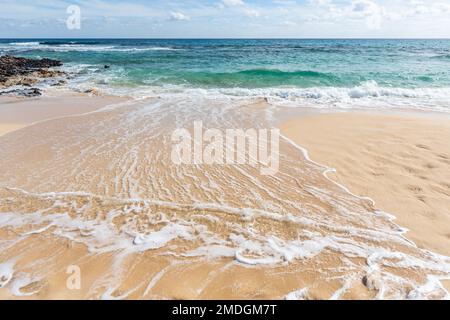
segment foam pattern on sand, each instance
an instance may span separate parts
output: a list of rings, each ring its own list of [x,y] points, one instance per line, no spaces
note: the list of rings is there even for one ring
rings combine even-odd
[[[107,270],[90,285],[85,297],[106,298],[149,297],[166,298],[181,297],[161,290],[159,283],[185,269],[185,265],[201,264],[205,267],[226,261],[220,267],[200,276],[203,288],[184,292],[183,298],[199,297],[207,290],[212,298],[222,296],[213,289],[219,278],[227,272],[225,268],[238,268],[243,275],[249,268],[256,272],[276,272],[277,276],[261,276],[268,287],[258,288],[261,297],[341,298],[360,287],[370,298],[447,298],[448,294],[438,280],[450,277],[450,259],[419,249],[403,236],[404,230],[395,224],[390,216],[375,209],[372,201],[353,195],[324,176],[326,168],[309,160],[303,150],[283,137],[280,146],[280,169],[276,175],[262,176],[257,167],[248,165],[219,166],[197,165],[177,166],[170,161],[171,134],[175,128],[190,128],[194,121],[204,120],[210,128],[271,127],[269,110],[263,101],[235,102],[206,99],[201,101],[175,98],[171,100],[157,99],[112,107],[88,114],[53,120],[25,128],[0,139],[0,167],[9,169],[0,172],[0,229],[6,236],[0,242],[0,261],[17,261],[13,268],[4,266],[4,284],[14,296],[24,291],[33,295],[42,291],[53,269],[58,270],[58,258],[67,251],[48,239],[55,238],[87,247],[87,256],[109,258],[103,265]],[[287,285],[272,292],[280,275],[296,274],[295,289]],[[142,256],[150,257],[147,262],[166,261],[150,271],[139,264]],[[250,297],[246,290],[233,290],[227,297]],[[30,255],[30,241],[40,248],[34,259],[24,259]],[[314,282],[310,279],[320,279],[324,291],[314,295]],[[234,288],[239,287],[239,278],[234,276],[227,279]],[[132,281],[127,278],[129,272],[139,272]],[[183,286],[186,291],[195,284]]]

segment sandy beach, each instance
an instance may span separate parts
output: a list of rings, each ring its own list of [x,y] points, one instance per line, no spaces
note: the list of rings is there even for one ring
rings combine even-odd
[[[65,92],[58,91],[54,92],[50,91],[43,97],[31,98],[27,98],[0,96],[0,135],[19,129],[31,124],[45,120],[90,112],[111,104],[127,100],[125,98],[101,96],[91,96],[84,94],[69,91]]]
[[[338,180],[358,194],[372,196],[383,209],[399,216],[395,224],[389,215],[378,213],[370,201],[352,195],[323,176],[324,167],[306,159],[301,149],[287,141],[281,140],[279,172],[273,176],[263,176],[257,168],[248,165],[228,166],[178,166],[171,161],[171,134],[178,125],[191,126],[195,120],[202,119],[211,128],[227,128],[235,123],[244,127],[257,124],[268,127],[264,116],[270,105],[264,100],[237,101],[195,100],[196,110],[184,99],[150,99],[123,104],[121,99],[75,95],[74,99],[65,97],[45,97],[1,104],[9,123],[32,124],[0,137],[0,210],[2,219],[0,261],[1,281],[0,298],[41,299],[69,298],[98,299],[243,299],[306,299],[443,298],[446,294],[438,280],[446,277],[447,258],[417,248],[406,238],[397,224],[411,228],[411,238],[426,249],[446,253],[448,189],[445,185],[448,163],[448,142],[444,138],[447,128],[444,121],[419,120],[412,118],[350,114],[300,118],[284,126],[284,133],[309,149],[314,160],[339,167],[339,159],[322,158],[314,153],[318,145],[334,146],[323,134],[330,132],[347,143],[348,149],[325,149],[324,154],[342,156],[356,152],[362,141],[370,141],[375,150],[369,155],[352,154],[354,163],[363,159],[359,172],[346,171],[351,180]],[[395,152],[420,158],[414,165],[408,160],[398,164],[407,167],[434,164],[437,175],[428,175],[428,170],[418,168],[417,186],[426,191],[424,199],[437,198],[431,218],[418,211],[408,214],[385,207],[368,186],[375,184],[382,190],[390,187],[392,199],[406,198],[411,209],[420,201],[412,190],[402,188],[413,183],[387,177],[383,180],[364,180],[365,164],[389,162],[381,156]],[[78,290],[69,289],[67,268],[74,265],[82,271],[82,287]],[[356,141],[346,127],[361,123]],[[321,131],[315,121],[328,118],[326,126],[330,131]],[[306,127],[308,122],[310,142],[299,139],[306,135],[297,129]],[[414,126],[414,132],[423,127],[420,138],[405,134]],[[388,139],[393,137],[411,151],[404,150]],[[115,103],[113,107],[97,112],[85,113]],[[331,129],[334,117],[344,124]],[[369,189],[353,190],[352,182]],[[21,108],[40,111],[26,113]],[[418,225],[427,226],[422,230],[413,228]],[[427,159],[424,149],[432,153]],[[388,130],[399,127],[395,134]]]
[[[329,177],[349,188],[352,193],[373,198],[377,207],[396,216],[398,224],[409,229],[405,235],[420,247],[449,256],[450,252],[450,124],[448,116],[444,115],[405,114],[397,115],[350,112],[343,113],[308,116],[289,121],[283,125],[283,132],[308,150],[313,160],[336,169],[337,173],[328,173]]]

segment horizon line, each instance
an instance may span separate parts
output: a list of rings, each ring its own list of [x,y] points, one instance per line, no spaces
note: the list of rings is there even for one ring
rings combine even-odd
[[[259,38],[245,37],[241,38],[237,37],[236,38],[232,37],[208,37],[188,38],[166,37],[147,38],[127,37],[57,37],[5,37],[7,38],[0,37],[0,40],[71,40],[450,40],[450,38],[438,38],[440,37],[432,38],[407,38],[409,37],[401,38],[369,37],[366,38],[362,37],[306,37],[302,38],[288,37]]]

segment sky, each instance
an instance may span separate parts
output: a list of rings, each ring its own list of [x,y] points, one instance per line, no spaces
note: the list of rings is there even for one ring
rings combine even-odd
[[[0,0],[0,38],[204,38],[450,38],[450,0],[257,0],[121,0]]]

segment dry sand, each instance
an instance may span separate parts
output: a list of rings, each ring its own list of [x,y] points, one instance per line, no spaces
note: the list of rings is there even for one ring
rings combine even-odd
[[[7,133],[24,127],[33,123],[49,119],[68,116],[90,112],[105,106],[125,100],[124,98],[103,96],[89,96],[85,94],[70,92],[59,93],[50,92],[50,94],[41,97],[33,98],[10,97],[6,96],[0,97],[0,136]]]
[[[338,170],[329,176],[349,188],[351,192],[374,199],[378,208],[396,215],[398,224],[411,230],[405,235],[415,242],[418,246],[450,256],[450,121],[447,116],[425,117],[421,115],[388,115],[358,113],[326,114],[302,117],[288,122],[282,127],[285,134],[310,151],[311,159]]]

